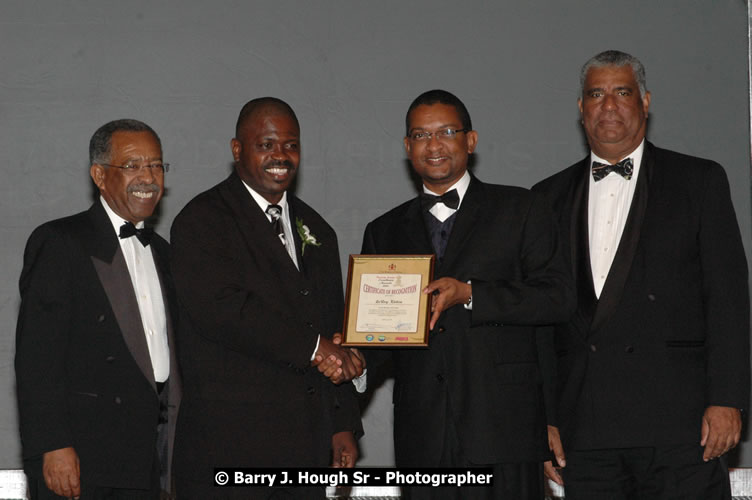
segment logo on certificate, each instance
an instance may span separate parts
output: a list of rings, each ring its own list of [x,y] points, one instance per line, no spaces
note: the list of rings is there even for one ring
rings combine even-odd
[[[386,337],[382,335],[383,336],[379,336],[378,339],[380,342],[384,342],[386,339]]]
[[[373,341],[374,337],[373,335],[368,335],[365,337],[368,342]]]

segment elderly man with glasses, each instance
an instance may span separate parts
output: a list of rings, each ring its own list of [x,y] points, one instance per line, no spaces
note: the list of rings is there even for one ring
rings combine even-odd
[[[168,243],[144,225],[162,197],[167,164],[163,162],[160,138],[147,124],[134,120],[117,120],[101,126],[90,140],[90,174],[101,195],[87,211],[43,224],[33,232],[27,243],[20,281],[21,304],[17,326],[16,377],[24,465],[33,499],[71,498],[158,499],[170,489],[169,472],[173,430],[181,391],[173,340],[174,301],[167,265]]]

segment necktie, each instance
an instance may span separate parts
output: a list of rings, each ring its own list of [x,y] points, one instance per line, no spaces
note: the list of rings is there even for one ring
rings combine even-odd
[[[286,240],[283,227],[281,221],[282,209],[279,205],[274,204],[270,204],[266,209],[266,213],[270,215],[271,219],[271,224],[275,233],[279,238],[282,244],[286,247]]]
[[[423,210],[427,211],[431,209],[436,203],[440,202],[449,208],[457,210],[459,203],[459,196],[456,189],[453,189],[439,196],[426,193],[421,193],[420,198]]]
[[[614,172],[620,175],[627,180],[631,179],[633,172],[633,162],[632,158],[627,158],[613,165],[593,161],[592,166],[592,174],[595,182],[599,181],[608,175],[609,173]]]
[[[119,236],[122,239],[130,237],[135,235],[140,242],[144,247],[148,246],[154,233],[153,229],[146,227],[139,229],[131,222],[127,221],[120,227]]]

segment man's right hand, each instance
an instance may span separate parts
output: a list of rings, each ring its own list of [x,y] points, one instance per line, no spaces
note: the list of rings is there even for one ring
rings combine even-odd
[[[364,362],[361,355],[352,353],[349,349],[341,347],[334,342],[322,336],[312,364],[318,367],[319,371],[329,378],[333,383],[338,384],[349,380],[362,374]]]
[[[75,498],[79,497],[81,493],[80,478],[80,468],[78,455],[73,447],[68,447],[55,450],[43,454],[43,476],[47,487],[56,494],[68,498]]]

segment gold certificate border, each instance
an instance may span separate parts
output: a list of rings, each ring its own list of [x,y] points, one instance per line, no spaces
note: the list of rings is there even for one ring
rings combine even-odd
[[[434,255],[372,255],[350,254],[349,261],[343,331],[343,345],[347,346],[368,347],[386,347],[391,348],[403,346],[414,347],[428,347],[428,341],[431,295],[420,293],[420,299],[418,317],[418,335],[401,332],[356,332],[357,317],[360,296],[358,288],[363,274],[421,274],[421,288],[426,287],[433,277]]]

